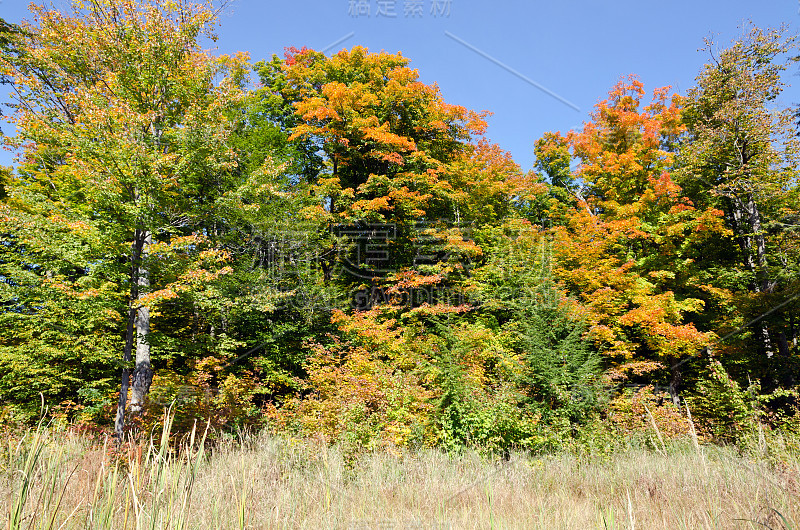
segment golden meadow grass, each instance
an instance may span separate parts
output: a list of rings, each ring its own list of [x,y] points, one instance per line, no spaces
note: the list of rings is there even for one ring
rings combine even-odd
[[[667,443],[656,450],[633,447],[595,455],[556,454],[539,457],[512,453],[506,461],[467,451],[456,455],[428,449],[399,455],[384,451],[353,455],[320,442],[264,434],[248,436],[204,450],[202,428],[186,437],[177,452],[172,449],[166,432],[146,445],[127,445],[115,459],[104,448],[90,445],[84,437],[59,429],[41,427],[17,437],[7,436],[2,449],[0,494],[7,529],[116,528],[122,529],[169,528],[570,528],[721,528],[800,528],[800,469],[796,439],[775,435],[756,437],[752,448],[743,455],[733,447],[700,446],[688,441]]]

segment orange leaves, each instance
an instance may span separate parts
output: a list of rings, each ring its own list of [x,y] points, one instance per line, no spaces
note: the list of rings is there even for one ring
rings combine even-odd
[[[585,125],[583,131],[570,133],[567,137],[567,141],[581,161],[578,171],[579,178],[598,187],[604,197],[611,200],[630,201],[643,192],[650,178],[657,178],[671,163],[674,155],[661,147],[675,138],[684,129],[679,120],[679,100],[674,97],[667,106],[668,87],[654,90],[652,103],[640,110],[642,99],[645,93],[642,83],[633,75],[621,81],[609,91],[609,98],[598,103],[592,117],[594,121]]]
[[[393,277],[394,285],[388,289],[388,293],[396,293],[402,290],[412,289],[424,286],[436,286],[444,280],[444,276],[440,274],[429,275],[421,274],[415,271],[409,270],[394,273]]]
[[[168,284],[162,288],[140,296],[136,301],[139,306],[155,307],[161,302],[177,298],[180,294],[195,291],[199,291],[224,275],[230,274],[234,271],[229,265],[216,270],[198,269],[191,269],[185,272],[175,281]],[[152,312],[153,317],[157,315],[157,312]]]
[[[359,342],[371,348],[379,347],[386,353],[394,351],[402,332],[396,328],[396,321],[392,319],[380,319],[382,310],[378,309],[367,311],[356,312],[349,316],[339,310],[334,310],[331,319],[332,323],[337,324],[341,331],[356,335]]]
[[[638,79],[632,76],[611,88],[608,99],[601,101],[582,131],[547,136],[537,146],[537,154],[551,171],[566,170],[571,151],[580,161],[573,178],[589,186],[588,204],[579,204],[564,213],[564,226],[554,228],[557,258],[554,271],[565,287],[577,296],[589,311],[590,335],[606,354],[645,363],[644,356],[671,357],[694,354],[711,339],[683,321],[685,312],[701,310],[703,302],[689,296],[677,301],[672,289],[665,288],[676,283],[676,271],[690,263],[678,254],[699,227],[720,228],[711,220],[718,219],[711,211],[699,212],[670,176],[675,153],[665,150],[685,128],[680,122],[680,98],[669,98],[669,88],[655,89],[650,105],[643,107],[644,87]]]
[[[177,298],[178,294],[175,289],[171,287],[157,290],[147,294],[140,296],[137,300],[138,305],[146,307],[152,307],[164,301],[171,300]]]
[[[448,231],[445,236],[446,240],[445,250],[470,260],[475,260],[483,254],[481,247],[479,246],[472,240],[463,236],[458,229],[453,229]]]
[[[380,145],[381,144],[408,152],[415,151],[417,147],[413,139],[389,132],[389,123],[384,123],[379,126],[371,128],[364,128],[362,131],[364,138],[371,140]],[[381,150],[374,151],[380,153]]]
[[[417,70],[406,67],[399,66],[390,70],[387,74],[388,79],[392,82],[389,86],[394,89],[399,90],[401,87],[411,85],[417,82],[419,75]],[[418,84],[422,86],[414,86],[411,88],[418,89],[425,87],[421,83]]]
[[[408,313],[408,317],[429,317],[446,315],[461,314],[465,313],[471,310],[472,306],[468,304],[461,304],[456,306],[448,304],[430,304],[426,302],[418,306],[411,309]]]
[[[671,291],[660,292],[656,284],[672,280],[675,274],[652,270],[649,281],[643,277],[635,262],[625,258],[625,247],[637,239],[646,239],[650,236],[641,230],[637,219],[605,220],[597,216],[591,216],[584,209],[576,208],[569,216],[570,226],[555,229],[557,258],[554,272],[569,291],[579,296],[582,303],[589,309],[590,335],[605,353],[628,359],[640,359],[643,351],[653,352],[657,358],[694,354],[709,341],[710,337],[697,331],[692,324],[682,324],[683,314],[686,310],[698,311],[699,300],[677,301]]]
[[[411,328],[398,326],[394,319],[384,317],[378,309],[347,315],[335,310],[332,319],[339,328],[343,338],[335,338],[329,345],[314,344],[312,354],[306,364],[310,394],[289,404],[281,414],[299,422],[303,431],[325,436],[329,441],[341,440],[344,434],[356,430],[363,433],[359,442],[366,445],[404,446],[410,442],[411,433],[425,428],[433,408],[434,392],[427,388],[428,378],[421,368],[425,363]]]
[[[79,300],[94,299],[106,294],[100,289],[94,288],[82,289],[78,283],[74,282],[70,282],[64,279],[53,279],[44,277],[40,280],[43,286],[53,289],[69,297],[74,298]]]
[[[391,152],[389,153],[384,153],[379,155],[379,158],[385,162],[399,166],[404,165],[404,160],[403,156],[399,153],[395,152]]]
[[[663,394],[657,396],[651,384],[634,392],[627,392],[615,398],[609,405],[609,420],[619,432],[625,435],[652,430],[654,424],[660,436],[669,440],[680,439],[686,439],[694,432],[695,427],[683,413],[680,407],[675,406],[670,399],[665,399]],[[647,365],[649,363],[629,363],[625,368],[636,375],[642,375],[664,367]]]
[[[599,104],[599,108],[606,108],[612,106],[623,111],[635,113],[638,109],[641,98],[645,93],[644,85],[637,76],[631,74],[627,77],[627,81],[620,80],[609,92],[609,99],[604,101]],[[613,105],[607,105],[610,100]]]
[[[671,199],[676,199],[682,190],[671,178],[669,172],[663,171],[659,177],[650,177],[649,180],[657,197],[667,197]]]
[[[297,112],[302,115],[303,119],[310,122],[315,121],[321,121],[329,119],[333,120],[342,121],[342,119],[334,108],[325,107],[320,100],[316,100],[309,100],[297,105]],[[311,134],[319,129],[312,127],[303,127],[301,126],[294,131],[290,138],[293,139],[305,134]]]
[[[354,220],[373,219],[390,212],[397,218],[425,216],[433,200],[438,204],[446,204],[454,189],[442,183],[442,178],[448,174],[444,169],[461,155],[473,134],[481,134],[485,125],[482,115],[444,102],[437,87],[419,83],[417,71],[408,67],[408,59],[399,54],[371,53],[365,48],[357,46],[350,50],[342,50],[331,57],[309,50],[289,50],[291,59],[283,63],[282,72],[287,84],[279,89],[286,100],[291,103],[300,122],[293,127],[290,139],[303,139],[314,142],[327,155],[338,182],[326,181],[320,191],[335,199],[331,203],[341,218]],[[375,175],[384,178],[380,187],[369,183]],[[347,190],[354,190],[354,196],[348,197]]]
[[[390,203],[390,197],[383,196],[381,197],[377,197],[373,199],[361,200],[353,202],[350,208],[350,214],[355,213],[357,215],[361,212],[379,212],[392,210],[393,208]],[[343,211],[340,215],[344,216],[349,214]]]
[[[723,211],[715,208],[708,208],[700,213],[697,219],[694,230],[697,232],[707,232],[712,234],[727,235],[732,235],[732,231],[725,224]]]
[[[62,227],[76,235],[84,237],[95,230],[93,226],[83,220],[77,219],[68,219],[58,214],[49,217],[48,220],[56,226]]]

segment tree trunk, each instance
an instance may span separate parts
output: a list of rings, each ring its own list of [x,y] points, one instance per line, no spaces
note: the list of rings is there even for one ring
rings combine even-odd
[[[148,340],[150,329],[150,318],[149,307],[140,304],[136,311],[135,324],[137,341],[136,350],[135,368],[133,374],[131,388],[132,386],[130,409],[132,413],[137,414],[141,413],[145,399],[153,379],[153,373],[150,356],[150,346]],[[149,247],[152,243],[152,234],[148,231],[143,231],[142,263],[139,269],[138,286],[140,295],[149,291],[149,272],[147,262]]]
[[[756,268],[752,253],[752,242],[749,233],[749,224],[745,219],[745,212],[742,202],[738,196],[734,195],[731,198],[731,210],[734,223],[734,230],[737,242],[741,250],[744,261],[745,267],[749,272],[754,272]],[[751,290],[758,291],[758,284],[751,284]]]
[[[680,407],[680,392],[679,392],[682,381],[682,373],[680,367],[681,363],[677,361],[672,363],[671,371],[671,375],[669,383],[669,394],[674,405]]]
[[[748,194],[746,206],[748,216],[749,228],[756,252],[756,271],[757,292],[769,292],[773,289],[774,285],[769,276],[766,253],[766,244],[761,222],[759,211],[752,194]],[[767,324],[763,319],[759,325],[758,331],[760,336],[760,340],[767,357],[771,358],[774,354],[772,342]]]
[[[780,331],[778,335],[778,348],[779,352],[782,357],[790,357],[790,351],[788,339],[784,331]]]
[[[766,243],[759,211],[752,194],[748,194],[747,199],[746,207],[748,215],[748,222],[756,252],[757,278],[761,292],[769,292],[773,290],[775,283],[770,277],[768,267]]]
[[[149,389],[153,373],[150,363],[150,348],[147,340],[149,332],[149,308],[139,306],[140,294],[149,290],[149,272],[144,261],[147,255],[149,245],[153,242],[150,231],[135,229],[131,258],[129,308],[123,359],[120,391],[115,420],[115,436],[118,442],[122,441],[129,388],[131,392],[131,412],[140,413],[144,399]],[[136,355],[134,368],[132,374],[131,365],[133,358],[134,337],[136,341]]]
[[[126,339],[123,356],[123,365],[121,377],[121,385],[115,420],[115,436],[118,443],[122,443],[124,421],[130,378],[130,365],[132,358],[133,334],[134,330],[135,308],[130,306],[126,334]]]
[[[735,227],[736,237],[743,254],[745,267],[748,271],[754,273],[755,278],[751,285],[751,290],[756,293],[771,291],[775,284],[770,280],[767,262],[766,240],[763,233],[759,210],[751,192],[743,200],[736,192],[731,196],[732,210]],[[774,355],[772,343],[767,324],[762,320],[758,325],[756,333],[761,348],[769,359]]]
[[[120,391],[115,420],[115,434],[118,444],[122,441],[131,371],[132,354],[137,310],[136,304],[139,297],[139,283],[141,255],[144,243],[141,232],[137,229],[134,234],[134,241],[132,245],[131,264],[129,279],[130,286],[129,307],[126,332],[126,337],[123,355],[123,364]]]

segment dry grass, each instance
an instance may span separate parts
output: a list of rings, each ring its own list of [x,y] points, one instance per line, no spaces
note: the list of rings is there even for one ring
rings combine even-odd
[[[775,459],[775,447],[762,446],[771,458],[744,457],[731,448],[695,447],[691,444],[666,446],[666,451],[626,450],[602,457],[550,456],[538,458],[512,454],[509,461],[495,461],[471,452],[455,456],[429,450],[398,456],[385,453],[363,455],[353,462],[339,450],[320,443],[261,435],[218,447],[211,453],[184,451],[178,456],[156,441],[149,449],[131,450],[124,466],[110,465],[102,449],[91,448],[77,436],[42,429],[27,434],[25,440],[9,441],[0,452],[0,496],[10,528],[462,528],[774,528],[800,528],[800,464],[792,450]]]

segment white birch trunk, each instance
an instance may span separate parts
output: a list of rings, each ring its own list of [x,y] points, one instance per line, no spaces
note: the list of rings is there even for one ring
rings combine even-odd
[[[151,385],[153,376],[148,338],[150,331],[150,317],[149,308],[144,305],[138,305],[135,321],[136,345],[135,366],[132,378],[130,411],[135,414],[140,414],[144,406],[145,399]],[[142,252],[142,264],[139,271],[138,286],[139,296],[148,292],[150,284],[148,267],[147,262],[149,247],[152,243],[152,235],[149,231],[145,231]]]

